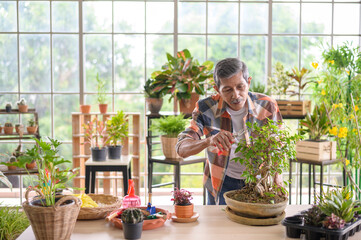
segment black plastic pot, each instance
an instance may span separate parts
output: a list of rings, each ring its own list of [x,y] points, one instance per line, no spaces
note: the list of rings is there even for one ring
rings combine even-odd
[[[117,145],[115,146],[108,146],[108,158],[111,159],[120,159],[121,157],[121,153],[122,147],[121,145]]]
[[[122,224],[124,236],[125,239],[139,239],[141,238],[143,223],[143,221],[135,224],[131,223],[128,223],[122,222]]]
[[[6,106],[6,112],[9,112],[7,113],[11,112],[12,107],[10,106]]]
[[[106,147],[101,148],[95,147],[93,148],[91,148],[92,154],[92,160],[95,161],[99,162],[102,161],[106,161],[107,151]]]
[[[34,200],[29,202],[29,205],[34,206],[40,206],[42,207],[46,205],[46,200],[42,198],[41,200],[39,197],[35,197]],[[63,203],[60,205],[74,204],[74,201],[72,200],[68,200]],[[56,202],[61,199],[61,198],[65,196],[66,195],[60,195],[55,198],[55,202]]]

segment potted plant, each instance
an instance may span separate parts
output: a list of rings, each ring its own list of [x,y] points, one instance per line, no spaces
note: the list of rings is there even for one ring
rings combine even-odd
[[[20,134],[21,133],[22,135],[23,131],[23,127],[25,127],[23,125],[19,123],[20,124],[15,124],[15,127],[16,133]]]
[[[173,193],[173,198],[170,200],[173,201],[175,212],[176,217],[179,218],[191,218],[193,215],[193,211],[194,207],[193,203],[191,203],[192,198],[193,200],[192,193],[188,191],[189,190],[175,188],[175,190],[171,192]]]
[[[188,120],[184,119],[184,114],[181,114],[176,116],[172,115],[160,118],[159,120],[154,123],[151,127],[151,131],[159,132],[164,135],[161,135],[161,140],[163,153],[166,158],[180,158],[178,154],[176,152],[175,147],[177,142],[177,138],[178,134],[182,132],[184,130]]]
[[[11,102],[7,102],[5,108],[6,108],[6,112],[9,112],[7,113],[11,112],[12,108],[12,106]]]
[[[12,206],[1,206],[0,209],[0,238],[8,240],[17,239],[22,232],[29,226],[29,221],[26,215],[22,210],[20,206],[16,207]],[[0,175],[1,177],[1,173],[0,171]]]
[[[141,238],[143,223],[144,216],[142,212],[139,208],[127,208],[121,213],[121,217],[124,236],[125,239],[139,239]]]
[[[152,85],[155,80],[150,78],[150,79],[147,80],[144,86],[144,93],[146,100],[147,107],[151,114],[158,114],[163,104],[163,100],[162,95],[163,97],[163,92],[161,91],[154,91],[154,85]]]
[[[35,122],[34,119],[29,119],[28,121],[27,132],[30,134],[35,134],[38,128],[38,127]]]
[[[287,204],[287,191],[283,186],[275,182],[275,177],[283,172],[281,171],[288,166],[288,159],[294,159],[296,154],[295,149],[295,143],[301,137],[298,135],[291,136],[288,130],[281,127],[275,122],[270,120],[265,124],[259,127],[257,123],[252,124],[248,121],[247,127],[252,130],[252,136],[249,137],[249,141],[245,140],[239,142],[235,152],[242,152],[243,157],[237,157],[230,160],[244,164],[245,169],[242,175],[245,179],[246,186],[240,190],[229,191],[224,193],[224,197],[228,207],[236,214],[228,211],[227,216],[234,221],[234,216],[238,214],[249,216],[251,222],[256,217],[269,218],[279,217],[279,222],[274,222],[271,224],[276,224],[280,222],[284,216],[282,214]]]
[[[97,73],[96,79],[97,83],[97,99],[99,106],[100,113],[105,114],[107,111],[108,104],[104,103],[106,102],[105,82],[103,79],[99,78],[99,74]]]
[[[174,58],[171,54],[167,53],[167,58],[168,62],[163,66],[161,71],[156,71],[151,74],[151,78],[155,80],[152,84],[154,87],[154,92],[160,92],[171,95],[170,99],[176,97],[180,102],[180,111],[184,113],[190,113],[193,111],[195,104],[198,100],[200,95],[204,95],[206,86],[207,80],[212,80],[213,76],[212,69],[214,64],[210,61],[207,61],[202,64],[192,57],[188,49],[183,50],[178,52]]]
[[[84,144],[88,144],[91,148],[92,156],[93,161],[105,161],[106,159],[107,153],[106,144],[107,140],[106,133],[106,128],[103,122],[98,120],[99,119],[95,118],[93,120],[88,122],[87,124],[83,124],[84,134]]]
[[[28,106],[26,100],[23,98],[21,98],[17,103],[19,111],[20,112],[24,113],[27,112],[28,112]]]
[[[123,144],[124,138],[128,137],[128,122],[127,117],[124,113],[123,111],[118,111],[116,115],[112,116],[112,118],[107,121],[106,124],[106,131],[108,135],[107,141],[106,143],[111,145],[106,146],[108,147],[108,158],[111,159],[120,159],[121,155],[121,153],[122,145],[118,145],[118,141],[121,141]]]
[[[90,113],[91,109],[91,105],[89,105],[83,104],[85,105],[80,105],[80,109],[81,113],[86,114]]]
[[[7,122],[7,123],[4,124],[4,133],[9,135],[12,134],[13,134],[13,132],[14,128],[12,123]]]
[[[327,160],[336,159],[336,142],[332,141],[322,140],[322,137],[327,136],[329,131],[330,122],[327,116],[324,105],[320,107],[316,105],[314,108],[313,113],[307,113],[306,118],[300,121],[300,125],[303,127],[299,129],[301,135],[308,134],[309,136],[308,140],[299,141],[296,145],[296,149],[297,153],[296,158],[318,161],[322,161]]]
[[[81,202],[77,197],[69,195],[59,195],[55,194],[60,190],[68,188],[67,183],[77,176],[77,169],[64,168],[60,167],[65,163],[72,163],[59,155],[60,142],[54,139],[48,138],[48,142],[34,138],[36,144],[25,152],[24,155],[19,157],[19,164],[25,168],[25,164],[35,160],[38,167],[38,172],[37,179],[30,178],[32,188],[28,188],[25,196],[26,200],[22,205],[25,212],[29,220],[37,240],[38,239],[69,239],[75,225],[76,220],[80,210]],[[29,194],[32,191],[38,192],[39,196],[30,201]]]

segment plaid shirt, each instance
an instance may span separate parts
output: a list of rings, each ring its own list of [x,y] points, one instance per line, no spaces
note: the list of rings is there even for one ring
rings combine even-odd
[[[216,134],[222,130],[233,132],[231,118],[229,114],[226,110],[226,104],[218,94],[198,101],[192,115],[192,119],[189,127],[178,136],[178,142],[176,148],[178,153],[179,147],[182,143],[182,140],[189,139],[200,140],[203,135],[209,137]],[[226,170],[229,160],[229,151],[224,151],[218,156],[218,149],[214,146],[207,147],[207,160],[204,172],[203,184],[214,197],[216,202],[218,202],[219,193],[221,190],[225,176]],[[261,126],[267,122],[269,118],[274,121],[280,121],[282,118],[277,104],[275,100],[263,94],[249,92],[246,103],[248,108],[248,112],[244,119],[244,123],[248,122],[253,123],[257,122]],[[250,130],[245,132],[245,138],[247,142],[249,142]],[[243,129],[247,129],[245,124]]]

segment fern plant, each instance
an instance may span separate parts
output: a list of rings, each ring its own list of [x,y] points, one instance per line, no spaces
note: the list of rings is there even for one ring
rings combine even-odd
[[[170,138],[177,137],[179,133],[181,133],[185,128],[187,124],[187,119],[184,119],[184,116],[185,115],[181,114],[176,116],[172,115],[165,117],[163,117],[156,122],[150,127],[151,131],[159,132]]]

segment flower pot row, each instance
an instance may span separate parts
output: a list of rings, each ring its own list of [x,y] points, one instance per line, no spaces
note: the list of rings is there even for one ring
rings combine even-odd
[[[6,134],[10,135],[14,133],[14,128],[13,126],[9,127],[8,126],[2,127],[0,125],[0,132],[1,134],[3,128],[4,130],[4,134]],[[30,134],[35,134],[37,130],[38,126],[28,126],[27,129],[27,133]],[[15,129],[16,133],[20,134],[21,132],[22,134],[22,130],[21,126],[16,126]]]
[[[17,102],[18,110],[20,113],[24,113],[28,112],[28,105],[26,104],[26,100],[23,98]],[[5,111],[7,112],[11,112],[12,110],[12,104],[9,102],[7,102],[5,106]]]
[[[121,153],[122,147],[121,145],[117,145],[115,146],[110,146],[99,148],[100,147],[95,147],[91,148],[92,156],[92,160],[95,161],[105,161],[108,155],[109,160],[110,159],[121,159]]]
[[[87,114],[90,113],[91,109],[91,105],[80,105],[80,109],[81,113]],[[99,109],[100,113],[104,114],[107,113],[108,104],[99,104]]]

